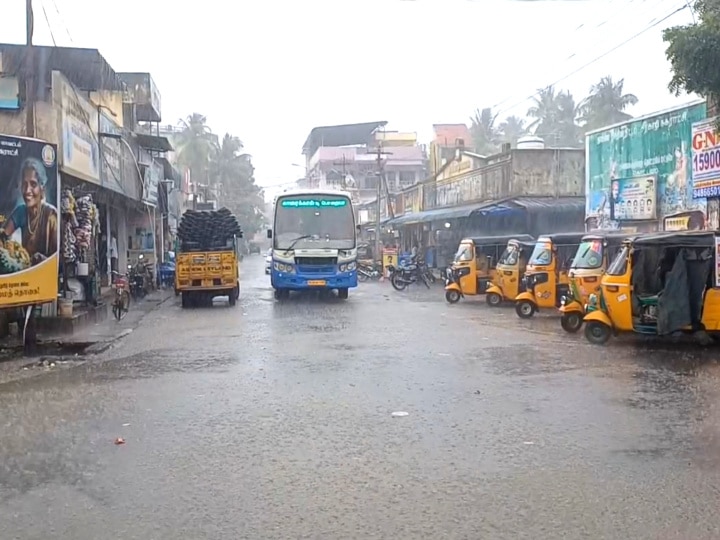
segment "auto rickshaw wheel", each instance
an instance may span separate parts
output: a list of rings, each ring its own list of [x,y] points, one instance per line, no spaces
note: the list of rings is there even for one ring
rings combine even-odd
[[[603,323],[596,321],[587,322],[584,333],[587,340],[591,343],[597,345],[605,345],[610,338],[612,333],[610,327]]]
[[[486,303],[491,306],[493,307],[497,307],[501,305],[503,300],[501,296],[499,294],[495,293],[488,293],[486,296]]]
[[[583,318],[579,312],[572,312],[564,314],[561,318],[561,326],[566,332],[571,333],[575,333],[579,331],[583,324]]]
[[[461,296],[459,291],[450,289],[452,290],[450,290],[446,291],[445,296],[446,299],[448,303],[452,304],[456,303],[460,300]]]
[[[515,309],[518,316],[523,319],[528,319],[534,316],[536,310],[536,306],[531,302],[527,300],[521,300],[516,302]]]

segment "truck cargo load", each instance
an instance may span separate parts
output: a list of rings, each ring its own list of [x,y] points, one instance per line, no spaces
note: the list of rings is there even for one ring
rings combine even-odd
[[[183,214],[178,230],[178,246],[176,259],[176,292],[182,295],[182,306],[186,307],[205,302],[211,302],[214,296],[228,296],[230,305],[234,305],[239,297],[238,246],[238,239],[242,238],[243,232],[235,216],[226,207],[216,211],[204,211],[188,210]]]

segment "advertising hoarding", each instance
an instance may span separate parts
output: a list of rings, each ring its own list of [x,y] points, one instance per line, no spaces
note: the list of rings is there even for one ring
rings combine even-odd
[[[610,205],[611,211],[611,219],[621,221],[648,220],[654,220],[657,216],[656,208],[657,180],[654,174],[640,177],[619,179],[611,181]]]
[[[58,187],[57,152],[55,145],[37,140],[4,135],[0,135],[0,228],[0,307],[25,305],[55,301],[58,293],[58,248],[60,240],[58,205]]]
[[[697,198],[720,197],[720,134],[717,129],[717,118],[711,118],[693,124],[692,128],[691,161],[693,185],[693,197]]]
[[[691,144],[693,124],[704,119],[707,111],[706,103],[702,101],[636,119],[586,134],[586,221],[588,228],[615,229],[620,227],[620,220],[613,217],[612,186],[613,181],[655,176],[656,180],[655,219],[660,220],[668,216],[690,211],[706,211],[706,200],[693,197],[693,182],[691,170]],[[651,223],[651,217],[643,220],[655,229],[660,226]]]

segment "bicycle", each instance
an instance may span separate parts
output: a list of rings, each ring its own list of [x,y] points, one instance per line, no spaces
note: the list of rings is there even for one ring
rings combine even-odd
[[[114,271],[112,273],[114,278],[112,286],[115,291],[115,297],[112,304],[112,312],[117,321],[120,321],[128,313],[130,302],[129,283],[127,275]]]

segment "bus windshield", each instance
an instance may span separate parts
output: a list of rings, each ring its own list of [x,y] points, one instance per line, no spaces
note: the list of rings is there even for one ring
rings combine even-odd
[[[279,249],[304,248],[320,247],[334,249],[353,249],[356,245],[356,236],[354,214],[351,202],[347,197],[341,195],[313,194],[281,197],[276,201],[274,232],[274,248]]]
[[[579,247],[571,266],[577,269],[596,269],[601,267],[603,255],[603,246],[601,240],[583,241]]]

